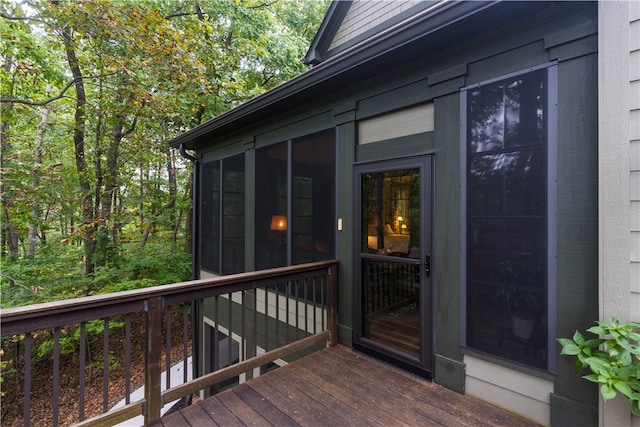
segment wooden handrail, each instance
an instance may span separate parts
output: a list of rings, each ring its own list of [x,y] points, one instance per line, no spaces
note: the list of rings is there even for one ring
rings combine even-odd
[[[318,272],[337,265],[338,261],[321,261],[311,263],[195,280],[146,288],[78,298],[4,309],[0,309],[0,319],[3,325],[0,333],[2,338],[32,331],[66,325],[143,310],[145,301],[154,297],[162,297],[167,305],[180,303],[254,288],[301,277],[312,276]]]
[[[324,341],[331,345],[337,344],[337,261],[323,261],[313,263],[197,280],[148,288],[0,310],[1,338],[43,330],[49,330],[70,325],[134,313],[145,313],[146,354],[145,361],[145,398],[117,410],[108,412],[81,422],[80,425],[107,425],[141,414],[145,415],[145,425],[154,423],[160,419],[160,412],[164,402],[173,400],[214,385],[228,377],[237,375]],[[198,378],[161,393],[161,367],[163,310],[176,304],[189,303],[212,297],[229,295],[235,292],[251,290],[315,277],[326,277],[325,302],[327,321],[326,329],[296,341],[241,362],[226,369]]]

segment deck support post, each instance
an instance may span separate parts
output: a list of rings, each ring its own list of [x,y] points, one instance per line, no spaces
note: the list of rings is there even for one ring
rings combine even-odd
[[[338,332],[337,305],[337,296],[338,278],[337,265],[334,265],[328,268],[327,283],[327,307],[328,323],[327,325],[330,332],[330,336],[328,342],[328,346],[334,346],[338,344],[337,336]]]
[[[145,425],[150,425],[160,420],[160,414],[162,405],[161,398],[161,347],[162,325],[162,297],[153,297],[147,300],[146,315],[146,333],[145,382],[145,409],[144,413],[145,421]]]

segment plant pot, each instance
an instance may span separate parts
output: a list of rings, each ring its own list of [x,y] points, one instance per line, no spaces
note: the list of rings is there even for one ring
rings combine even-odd
[[[512,318],[512,331],[513,335],[519,338],[525,339],[529,339],[533,331],[535,320],[534,316],[526,314],[514,314]]]

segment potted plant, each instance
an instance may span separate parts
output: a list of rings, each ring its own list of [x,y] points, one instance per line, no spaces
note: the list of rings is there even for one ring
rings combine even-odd
[[[512,290],[507,297],[507,302],[511,315],[511,322],[512,334],[517,337],[525,340],[530,338],[534,328],[536,320],[540,310],[540,301],[539,297],[530,291],[520,290]]]

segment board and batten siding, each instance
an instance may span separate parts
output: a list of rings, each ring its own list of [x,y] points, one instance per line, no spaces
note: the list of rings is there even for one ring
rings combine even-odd
[[[630,1],[599,2],[599,219],[599,292],[600,320],[606,321],[612,315],[624,322],[640,320],[640,2]],[[630,415],[630,407],[626,399],[619,397],[606,403],[600,398],[599,411],[599,426],[640,426],[640,417]]]
[[[385,0],[381,1],[354,1],[351,5],[346,15],[331,44],[329,50],[338,47],[363,34],[395,16],[420,3],[420,1],[414,0],[402,0],[392,1]]]

